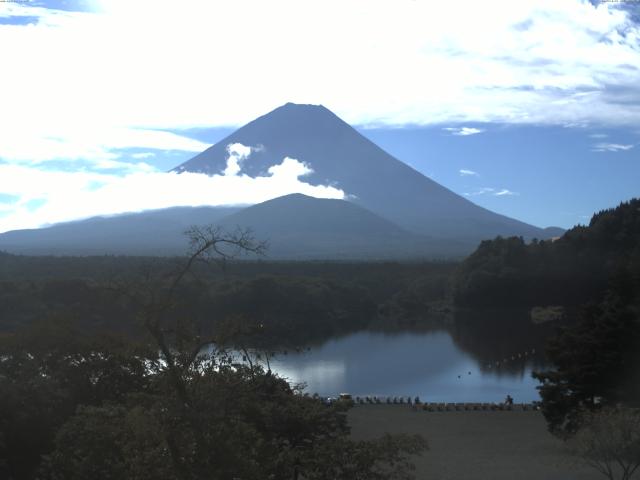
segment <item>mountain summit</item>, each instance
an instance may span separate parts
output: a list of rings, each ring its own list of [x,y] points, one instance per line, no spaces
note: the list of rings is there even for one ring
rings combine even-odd
[[[175,169],[179,172],[187,171],[214,174],[221,173],[226,167],[228,145],[237,143],[253,147],[251,155],[242,165],[242,172],[253,177],[266,174],[270,166],[278,164],[286,157],[294,158],[308,165],[314,172],[305,177],[305,181],[314,185],[331,185],[343,190],[352,202],[412,232],[434,237],[455,239],[473,244],[482,239],[492,238],[498,235],[546,238],[550,235],[544,230],[482,208],[433,181],[383,150],[323,106],[288,103],[249,123],[211,147]]]
[[[41,229],[9,232],[0,235],[0,248],[15,253],[46,254],[180,254],[188,247],[182,232],[187,225],[214,223],[229,229],[240,227],[252,228],[258,238],[270,241],[270,258],[307,259],[369,259],[448,258],[464,256],[474,250],[480,240],[492,238],[498,235],[548,238],[560,234],[555,229],[544,230],[481,208],[426,177],[381,149],[323,106],[293,104],[289,103],[253,121],[174,170],[226,175],[230,166],[228,145],[241,144],[252,149],[235,147],[233,151],[245,153],[237,157],[232,170],[253,177],[269,175],[270,167],[282,164],[286,156],[304,163],[313,171],[304,176],[304,181],[313,185],[329,185],[345,191],[345,200],[318,199],[298,194],[287,195],[245,208],[178,208],[69,222]]]

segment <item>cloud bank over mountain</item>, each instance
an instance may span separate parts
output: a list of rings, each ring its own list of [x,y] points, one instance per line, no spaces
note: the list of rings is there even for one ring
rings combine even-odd
[[[386,150],[459,194],[468,193],[483,207],[536,224],[573,225],[582,215],[636,195],[638,132],[640,121],[640,20],[636,3],[592,0],[513,0],[447,2],[355,0],[351,1],[241,0],[232,2],[135,0],[42,0],[30,2],[0,2],[0,37],[2,72],[0,100],[0,164],[40,170],[67,183],[95,174],[99,183],[111,183],[112,178],[171,169],[219,141],[240,125],[286,102],[324,105],[368,136],[400,138],[402,130],[423,130],[394,144],[380,143]],[[7,217],[15,205],[15,189],[0,192],[0,216]],[[549,144],[570,146],[571,157],[543,151]],[[487,186],[520,194],[474,194]],[[535,145],[517,131],[542,131]],[[30,210],[47,200],[40,196],[28,200]],[[549,180],[537,177],[545,164],[550,170]],[[481,172],[481,176],[460,174],[458,169]]]
[[[160,172],[152,169],[135,171],[122,176],[109,174],[86,172],[43,171],[28,166],[0,164],[0,190],[5,198],[0,198],[0,232],[16,229],[29,228],[99,215],[109,215],[178,206],[191,206],[250,205],[292,193],[300,193],[318,198],[343,199],[347,193],[333,186],[312,185],[304,181],[304,177],[314,172],[309,166],[297,159],[286,157],[278,164],[268,169],[266,175],[253,177],[242,173],[242,164],[250,160],[251,150],[255,151],[259,146],[251,147],[236,143],[227,146],[228,156],[225,169],[213,175],[189,172]]]

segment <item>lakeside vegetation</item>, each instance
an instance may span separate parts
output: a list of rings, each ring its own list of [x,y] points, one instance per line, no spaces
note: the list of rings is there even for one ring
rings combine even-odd
[[[389,329],[399,325],[412,325],[430,315],[438,316],[447,300],[449,278],[456,264],[439,262],[272,262],[245,260],[225,263],[224,268],[219,265],[195,264],[191,275],[181,285],[173,315],[195,317],[204,329],[210,330],[222,327],[230,317],[236,324],[265,325],[262,335],[252,340],[268,348],[299,347],[372,326]],[[57,317],[72,318],[91,331],[115,331],[138,335],[142,333],[135,317],[136,306],[118,292],[123,289],[134,290],[144,289],[173,273],[181,264],[181,258],[113,257],[31,257],[0,254],[0,331],[11,332],[38,319]]]
[[[555,240],[525,242],[521,237],[499,238],[482,242],[474,253],[462,262],[454,277],[453,298],[456,305],[468,307],[562,305],[568,307],[577,307],[586,303],[602,301],[609,287],[638,290],[640,266],[640,200],[634,199],[615,208],[600,211],[593,216],[588,226],[577,226],[569,230],[561,237]]]
[[[559,240],[525,242],[519,237],[486,241],[462,264],[438,262],[294,262],[232,261],[224,256],[185,265],[187,258],[101,257],[24,257],[0,253],[0,473],[10,479],[107,478],[124,477],[173,479],[227,478],[240,472],[242,478],[298,478],[372,478],[411,478],[410,454],[424,451],[426,444],[420,437],[387,437],[364,443],[350,440],[343,403],[327,408],[256,364],[239,365],[221,349],[201,356],[202,347],[210,344],[246,348],[248,360],[252,351],[301,347],[361,329],[380,329],[448,327],[455,341],[484,360],[508,355],[496,342],[501,335],[510,336],[513,349],[526,342],[548,340],[546,352],[550,367],[535,374],[541,383],[542,410],[551,432],[564,439],[587,430],[602,407],[640,407],[640,199],[596,214],[588,226],[571,229]],[[502,333],[472,312],[489,308]]]
[[[412,479],[410,457],[427,449],[423,438],[416,435],[385,435],[376,440],[351,440],[345,414],[348,401],[327,406],[251,360],[239,363],[222,347],[228,334],[237,343],[239,330],[246,335],[245,324],[232,323],[229,330],[212,329],[184,302],[198,298],[191,295],[195,280],[187,282],[196,261],[205,259],[222,244],[232,244],[245,251],[259,250],[250,237],[220,236],[217,231],[207,230],[193,237],[193,250],[178,269],[162,275],[148,275],[136,283],[115,282],[102,290],[113,296],[108,301],[122,299],[125,310],[133,312],[141,332],[102,331],[60,316],[29,322],[0,339],[0,474],[11,480],[43,479],[54,480],[131,478],[176,480],[293,478],[322,479]],[[64,288],[63,292],[77,301],[87,292]],[[215,346],[209,353],[202,353],[207,346]]]
[[[501,238],[483,242],[471,256],[461,264],[455,275],[453,296],[456,303],[468,307],[485,307],[489,305],[562,306],[567,323],[559,328],[556,335],[549,340],[546,353],[553,368],[534,374],[541,383],[540,391],[544,413],[552,433],[567,438],[578,431],[592,412],[608,406],[625,405],[640,408],[640,199],[635,199],[595,214],[588,225],[575,227],[555,241],[534,241],[527,245],[521,238]]]

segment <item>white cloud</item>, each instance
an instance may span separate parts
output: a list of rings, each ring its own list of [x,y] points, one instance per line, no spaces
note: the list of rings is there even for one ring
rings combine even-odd
[[[507,189],[501,189],[501,190],[494,192],[493,195],[498,196],[507,196],[520,195],[516,192],[514,192]]]
[[[467,192],[462,195],[469,196],[489,195],[496,196],[515,196],[520,194],[518,192],[514,192],[508,189],[497,189],[490,187],[485,187],[477,189],[473,192]]]
[[[451,132],[452,135],[459,136],[466,136],[478,134],[484,132],[484,130],[476,128],[468,127],[445,127],[444,130]]]
[[[199,153],[212,145],[167,131],[138,128],[112,128],[108,126],[91,124],[71,126],[54,123],[49,126],[12,123],[8,118],[3,126],[3,114],[0,110],[0,158],[15,163],[28,163],[35,164],[55,160],[76,160],[99,161],[118,158],[120,154],[115,150],[129,148],[146,148],[164,150],[178,150]],[[132,158],[142,158],[137,153]]]
[[[488,187],[484,187],[472,192],[467,192],[463,193],[463,195],[468,196],[475,196],[493,193],[496,189]]]
[[[632,144],[627,144],[605,143],[599,143],[594,145],[592,150],[596,152],[615,152],[626,151],[631,150],[635,146]]]
[[[272,180],[246,180],[240,158],[227,166],[234,175],[176,177],[156,172],[144,162],[125,168],[122,149],[203,151],[210,145],[170,132],[196,127],[241,125],[285,102],[322,103],[352,124],[400,126],[408,124],[449,126],[451,134],[476,135],[478,128],[460,126],[492,122],[614,127],[640,125],[640,27],[629,11],[601,1],[597,7],[584,0],[513,0],[440,2],[366,0],[309,2],[293,0],[214,2],[203,0],[95,0],[95,13],[54,11],[21,3],[0,2],[0,17],[35,16],[40,20],[30,26],[0,25],[0,54],[2,85],[0,89],[0,148],[1,186],[19,182],[30,193],[28,173],[42,190],[38,195],[21,193],[20,210],[9,210],[13,225],[31,225],[105,211],[142,208],[148,203],[135,198],[150,194],[149,209],[164,206],[162,187],[175,189],[167,198],[176,204],[223,201],[207,182],[211,182],[234,201],[260,198],[286,190]],[[70,161],[58,172],[39,172],[47,161]],[[97,182],[103,186],[96,191],[113,194],[113,209],[104,197],[89,195]],[[104,173],[66,172],[61,170],[85,168],[88,160]],[[634,146],[604,143],[601,151],[627,151]],[[41,198],[48,203],[32,212],[24,202]],[[285,173],[302,170],[299,164],[284,160]],[[495,195],[508,189],[491,189],[466,195]],[[287,187],[311,188],[299,180]],[[129,155],[131,159],[144,160],[143,153]],[[67,203],[65,193],[81,206]],[[122,179],[114,172],[127,170]],[[121,191],[127,184],[133,191]]]
[[[137,153],[134,153],[130,155],[132,158],[137,159],[142,159],[151,158],[155,156],[155,153],[153,152],[141,152]]]
[[[0,203],[0,232],[21,228],[32,228],[48,224],[95,216],[187,205],[238,205],[253,204],[290,193],[302,193],[314,197],[343,199],[347,194],[334,186],[311,185],[300,179],[313,170],[301,161],[287,157],[279,164],[268,169],[268,175],[254,178],[239,173],[235,168],[240,154],[246,159],[250,149],[240,144],[229,145],[229,156],[225,175],[210,175],[195,173],[168,173],[143,169],[121,176],[103,173],[80,172],[44,171],[33,166],[0,164],[0,194],[18,197],[18,201]],[[31,206],[36,200],[40,205],[36,207]]]
[[[229,155],[226,168],[223,172],[223,175],[228,176],[236,176],[241,170],[240,163],[249,157],[252,150],[250,146],[246,146],[240,143],[228,144],[226,150]]]
[[[135,163],[113,160],[101,160],[93,163],[91,168],[94,170],[117,170],[128,173],[141,172],[152,172],[157,170],[152,166],[145,162],[139,162]]]
[[[607,134],[599,133],[595,133],[589,135],[590,138],[599,139],[607,138],[608,136]]]
[[[466,169],[461,169],[460,168],[459,173],[461,176],[478,176],[478,173],[474,171]]]
[[[40,162],[49,158],[78,158],[86,155],[107,159],[118,138],[101,138],[101,131],[138,132],[125,143],[134,147],[196,149],[194,144],[179,139],[141,138],[140,131],[206,126],[242,124],[286,102],[322,103],[353,124],[462,124],[468,122],[640,125],[639,27],[629,12],[605,1],[596,6],[584,0],[513,0],[441,2],[356,0],[348,2],[328,0],[307,5],[295,0],[240,0],[232,2],[135,0],[97,0],[97,13],[63,12],[11,3],[0,3],[0,15],[40,16],[38,24],[26,26],[0,25],[0,45],[12,46],[1,50],[2,86],[0,93],[0,156]]]

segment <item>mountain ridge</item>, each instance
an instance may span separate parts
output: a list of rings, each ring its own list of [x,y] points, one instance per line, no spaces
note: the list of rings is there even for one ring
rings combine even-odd
[[[269,175],[269,168],[289,157],[305,163],[312,170],[301,179],[312,185],[330,185],[345,192],[345,200],[318,199],[300,194],[285,195],[245,208],[219,207],[182,207],[63,223],[41,229],[8,232],[0,235],[0,248],[15,253],[48,254],[96,254],[173,255],[185,253],[187,242],[182,232],[191,225],[216,223],[227,228],[238,226],[253,228],[260,235],[274,240],[270,254],[273,258],[291,258],[298,259],[447,258],[458,257],[471,253],[481,240],[513,236],[543,239],[559,236],[563,231],[555,227],[543,229],[492,212],[476,205],[427,177],[389,154],[358,132],[324,106],[288,103],[250,122],[208,149],[175,168],[175,172],[223,173],[227,167],[229,144],[239,143],[253,148],[251,154],[239,164],[241,174],[253,177]]]
[[[266,258],[296,260],[378,260],[405,259],[458,258],[474,246],[462,242],[442,241],[406,231],[393,223],[353,203],[336,199],[320,199],[297,193],[271,199],[245,208],[198,207],[180,207],[130,214],[102,217],[63,223],[40,229],[18,230],[0,234],[0,248],[14,254],[49,255],[183,255],[188,247],[188,240],[183,232],[191,226],[214,223],[229,233],[239,228],[251,230],[256,240],[269,242]]]
[[[237,227],[251,229],[257,239],[269,241],[267,256],[273,258],[303,259],[391,259],[459,256],[463,248],[455,244],[445,245],[436,240],[406,231],[395,224],[351,202],[335,199],[320,199],[297,193],[278,197],[244,209],[223,219],[219,224],[231,231]]]
[[[226,167],[227,145],[236,143],[259,148],[242,164],[243,173],[253,177],[266,174],[268,168],[288,156],[308,164],[314,172],[304,178],[313,185],[330,184],[339,188],[352,197],[351,201],[413,232],[443,238],[461,238],[477,241],[498,235],[546,238],[545,230],[487,210],[458,195],[392,156],[358,132],[324,106],[288,103],[255,119],[211,147],[175,168],[176,172],[188,171],[212,174],[220,173]]]
[[[218,222],[222,217],[238,211],[238,207],[206,207],[176,207],[115,215],[93,217],[85,219],[59,223],[43,228],[15,230],[0,234],[0,249],[5,249],[11,253],[41,255],[101,255],[105,254],[158,255],[167,255],[184,253],[188,247],[188,241],[184,234],[185,230],[195,224]]]

